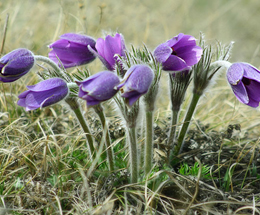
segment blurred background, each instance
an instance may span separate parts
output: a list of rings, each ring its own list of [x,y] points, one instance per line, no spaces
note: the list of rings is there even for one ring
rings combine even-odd
[[[0,38],[2,42],[4,24],[7,14],[9,14],[9,22],[6,40],[3,54],[20,47],[28,48],[36,54],[47,56],[49,51],[47,45],[58,39],[59,35],[69,32],[82,33],[97,38],[102,37],[104,32],[113,32],[118,31],[124,35],[127,47],[131,44],[138,47],[145,43],[151,51],[157,46],[181,32],[199,38],[200,32],[205,33],[205,39],[210,43],[220,42],[226,44],[235,41],[230,62],[244,61],[249,62],[259,69],[260,65],[260,55],[259,50],[260,40],[260,30],[258,29],[260,21],[260,0],[220,0],[216,1],[200,0],[128,0],[56,0],[0,0]],[[205,123],[209,123],[220,129],[232,123],[240,123],[243,131],[254,130],[259,123],[259,111],[239,103],[233,94],[225,79],[225,72],[222,72],[213,88],[208,92],[200,102],[195,118]],[[158,102],[158,115],[168,113],[170,107],[168,96],[161,96]],[[162,85],[162,95],[167,95],[167,75],[163,75]],[[101,65],[98,61],[88,66],[96,72]],[[25,84],[34,82],[25,78],[19,83],[24,90]],[[186,104],[188,102],[191,94],[187,94]],[[7,86],[2,86],[1,91]]]

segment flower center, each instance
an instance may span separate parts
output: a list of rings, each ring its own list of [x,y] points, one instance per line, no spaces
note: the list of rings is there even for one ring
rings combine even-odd
[[[172,54],[173,55],[177,55],[177,52],[173,49],[175,48],[171,47],[172,51],[171,55]]]
[[[244,77],[243,76],[242,83],[245,85],[250,85],[251,81],[252,80]]]

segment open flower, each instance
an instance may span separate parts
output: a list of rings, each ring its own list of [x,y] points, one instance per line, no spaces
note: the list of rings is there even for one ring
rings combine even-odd
[[[121,96],[126,98],[126,100],[129,106],[132,106],[143,94],[147,93],[147,92],[151,85],[154,77],[154,73],[152,69],[149,66],[145,65],[134,65],[127,71],[123,79],[123,81],[116,87],[121,90],[122,95]]]
[[[125,56],[124,49],[125,51],[125,44],[124,39],[122,35],[118,33],[116,33],[114,37],[113,37],[109,35],[106,36],[105,40],[101,38],[97,39],[96,44],[95,46],[96,50],[91,47],[89,47],[89,50],[97,56],[105,66],[107,69],[111,71],[115,69],[116,62],[117,58],[116,55],[123,56]]]
[[[35,62],[34,56],[32,52],[26,49],[20,48],[19,48],[7,54],[0,59],[0,82],[12,82],[18,79],[24,75],[29,72],[29,71],[33,66]]]
[[[260,71],[251,65],[247,63],[233,63],[229,68],[227,72],[227,79],[235,95],[239,101],[249,106],[253,107],[257,107],[259,106],[260,98]]]
[[[92,62],[95,58],[95,56],[89,51],[88,46],[93,47],[91,48],[95,49],[95,44],[96,44],[95,40],[91,37],[84,35],[72,33],[66,33],[59,37],[62,38],[49,45],[49,48],[53,49],[49,52],[49,58],[51,59],[58,64],[60,64],[59,60],[61,61],[64,67],[64,68],[68,68],[83,65]]]
[[[93,75],[86,79],[80,82],[75,82],[77,83],[79,87],[79,91],[78,96],[83,99],[87,101],[87,106],[91,106],[96,105],[113,97],[118,91],[117,89],[116,91],[116,87],[120,82],[118,76],[110,71],[103,71]]]
[[[182,34],[184,33],[180,33],[179,35],[158,46],[154,51],[154,55],[157,61],[161,63],[164,71],[180,71],[188,69],[192,66],[196,64],[200,60],[202,53],[202,48],[196,45],[196,40],[193,36],[187,35]]]
[[[17,103],[19,105],[26,108],[26,111],[33,110],[39,108],[45,107],[56,103],[64,99],[67,95],[69,91],[67,85],[67,83],[63,80],[59,78],[52,78],[43,81],[35,85],[30,86],[26,86],[28,90],[22,93],[18,96],[19,99]]]

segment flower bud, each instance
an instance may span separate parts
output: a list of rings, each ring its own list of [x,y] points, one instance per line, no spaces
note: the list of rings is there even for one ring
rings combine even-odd
[[[117,87],[121,91],[122,95],[121,96],[126,98],[126,100],[129,106],[131,106],[144,94],[148,91],[152,83],[154,77],[154,73],[152,69],[149,66],[145,65],[134,65],[127,71],[123,79],[123,83],[122,81]]]
[[[67,84],[63,79],[57,78],[52,78],[43,81],[35,85],[30,86],[26,86],[28,90],[22,93],[18,96],[19,99],[17,103],[18,105],[26,108],[26,111],[33,110],[51,105],[56,103],[64,99],[67,95],[69,91],[67,85]]]
[[[12,82],[18,79],[24,75],[29,72],[29,71],[33,66],[35,61],[33,53],[27,49],[19,48],[7,54],[0,59],[0,82]]]
[[[79,91],[78,96],[83,99],[87,101],[87,106],[91,106],[96,105],[113,97],[118,91],[115,87],[120,83],[120,81],[117,75],[109,71],[104,71],[93,75],[83,81],[79,82],[75,82],[77,83],[79,87]]]
[[[59,37],[62,38],[53,43],[49,45],[49,48],[53,49],[49,52],[49,58],[51,59],[59,65],[60,64],[59,60],[61,61],[64,67],[64,68],[68,68],[82,65],[87,64],[91,62],[95,59],[95,56],[89,51],[88,46],[93,47],[91,48],[95,49],[95,45],[96,43],[94,39],[88,36],[72,33],[66,33]]]
[[[247,63],[233,63],[229,68],[226,75],[227,75],[227,79],[235,95],[240,102],[252,107],[257,107],[259,106],[260,98],[260,71],[251,65]]]
[[[91,47],[89,47],[89,50],[97,56],[108,70],[113,71],[115,68],[117,57],[114,55],[125,56],[124,50],[126,49],[125,46],[125,44],[123,36],[120,34],[118,33],[113,37],[109,35],[106,36],[105,40],[101,38],[97,39],[95,47],[97,49],[95,50]]]
[[[163,70],[168,71],[180,71],[185,70],[194,65],[198,63],[201,57],[202,53],[202,48],[198,46],[196,46],[196,39],[193,37],[189,35],[185,35],[181,32],[179,35],[158,46],[154,51],[154,56],[156,60],[162,64]]]

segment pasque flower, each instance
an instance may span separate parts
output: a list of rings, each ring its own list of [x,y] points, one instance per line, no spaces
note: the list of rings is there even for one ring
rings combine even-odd
[[[91,106],[96,105],[113,97],[118,91],[116,87],[120,82],[118,76],[110,71],[104,71],[97,73],[82,81],[78,81],[75,83],[77,83],[79,87],[79,91],[78,96],[83,99],[87,101],[87,106]]]
[[[116,87],[121,90],[122,95],[121,96],[126,98],[126,100],[129,106],[131,106],[144,94],[148,91],[152,83],[154,77],[154,73],[152,69],[149,66],[140,64],[141,65],[135,65],[131,67],[130,68],[126,73],[123,79],[123,81]]]
[[[0,59],[0,82],[12,82],[18,79],[24,75],[29,72],[29,71],[33,66],[35,61],[34,56],[32,52],[28,50],[23,48],[19,48],[7,54]]]
[[[199,61],[201,57],[202,53],[202,48],[196,45],[196,40],[193,36],[187,35],[182,34],[184,33],[180,33],[180,34],[164,43],[159,45],[154,51],[154,56],[158,62],[162,63],[163,70],[168,71],[181,71],[187,69],[188,69]]]
[[[95,46],[96,50],[91,47],[89,47],[89,50],[97,56],[105,66],[107,69],[111,71],[115,69],[116,62],[117,58],[116,55],[123,56],[125,56],[124,49],[125,51],[125,44],[124,39],[122,35],[118,33],[116,33],[114,37],[107,35],[105,39],[101,38],[97,39],[96,44]]]
[[[84,35],[72,33],[67,33],[60,36],[60,39],[49,45],[49,48],[53,49],[49,52],[49,58],[51,59],[58,64],[60,64],[59,61],[60,60],[65,68],[68,68],[78,66],[92,62],[95,58],[95,56],[89,51],[88,46],[89,46],[95,50],[95,47],[96,41],[91,37]]]
[[[69,91],[67,85],[67,84],[63,79],[57,78],[52,78],[43,81],[35,85],[29,86],[27,86],[27,90],[19,95],[18,97],[19,99],[17,103],[19,105],[26,108],[26,111],[33,110],[39,108],[45,107],[56,103],[64,99],[67,95]]]
[[[259,106],[260,98],[260,71],[251,65],[247,63],[233,63],[229,68],[227,72],[227,79],[235,95],[239,101],[249,106],[253,107],[257,107]]]

